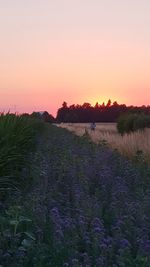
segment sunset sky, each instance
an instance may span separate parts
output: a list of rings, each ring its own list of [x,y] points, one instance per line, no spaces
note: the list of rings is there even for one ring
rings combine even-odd
[[[64,100],[69,104],[78,103],[89,102],[93,104],[98,101],[99,103],[106,102],[110,97],[113,101],[117,100],[120,103],[137,105],[150,104],[150,0],[12,0],[0,0],[0,111],[4,111],[31,112],[35,110],[46,110],[55,115],[56,111],[61,105]]]

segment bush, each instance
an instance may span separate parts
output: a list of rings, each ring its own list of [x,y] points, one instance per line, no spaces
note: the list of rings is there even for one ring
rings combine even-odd
[[[118,132],[122,134],[131,132],[132,130],[133,132],[134,126],[134,122],[136,118],[137,115],[135,114],[125,114],[121,116],[120,116],[118,120],[117,126]]]
[[[143,114],[139,115],[141,116],[137,116],[136,120],[134,122],[134,129],[135,131],[139,129],[143,129],[147,127],[148,129],[150,126],[150,116]]]
[[[118,132],[122,134],[132,132],[137,130],[141,130],[147,127],[147,128],[150,127],[150,116],[145,114],[135,114],[129,113],[131,114],[125,114],[119,117],[117,125]]]

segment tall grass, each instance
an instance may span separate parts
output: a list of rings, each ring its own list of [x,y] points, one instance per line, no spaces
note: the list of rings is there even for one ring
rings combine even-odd
[[[146,129],[142,131],[138,131],[131,133],[122,135],[117,132],[116,124],[114,123],[98,123],[95,131],[91,131],[90,129],[90,125],[88,124],[67,124],[63,124],[65,123],[58,125],[71,131],[75,133],[80,136],[81,136],[85,134],[85,130],[90,136],[94,142],[98,143],[105,140],[112,149],[116,149],[122,154],[128,157],[129,158],[133,158],[140,150],[143,154],[145,159],[150,162],[150,129]]]
[[[22,116],[18,116],[14,114],[0,114],[0,190],[8,189],[19,188],[23,182],[21,175],[21,171],[27,162],[28,160],[27,154],[34,149],[36,135],[41,128],[41,122],[28,118]]]

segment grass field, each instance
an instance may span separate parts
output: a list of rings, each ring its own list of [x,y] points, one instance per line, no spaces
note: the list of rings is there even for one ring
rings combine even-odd
[[[84,133],[85,135],[85,130],[87,131],[93,141],[97,143],[101,141],[106,141],[110,147],[110,148],[115,149],[116,149],[122,154],[130,158],[133,158],[137,153],[138,152],[142,152],[146,160],[150,161],[150,129],[146,129],[143,131],[138,131],[133,133],[121,135],[117,132],[116,124],[114,123],[97,123],[97,126],[95,131],[91,131],[90,128],[90,124],[82,123],[61,123],[59,126],[67,129],[75,133],[81,137]]]

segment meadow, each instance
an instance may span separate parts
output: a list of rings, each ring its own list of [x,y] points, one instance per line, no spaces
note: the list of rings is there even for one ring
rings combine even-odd
[[[72,133],[66,129],[59,128],[53,125],[48,125],[44,126],[44,131],[37,131],[37,126],[32,125],[35,134],[32,136],[30,145],[26,138],[26,150],[19,149],[24,153],[25,157],[31,154],[30,161],[30,165],[26,159],[19,169],[20,175],[26,166],[26,173],[22,182],[26,178],[29,184],[27,189],[14,190],[0,201],[1,208],[0,219],[0,264],[4,267],[150,267],[150,210],[149,206],[150,198],[150,192],[149,165],[140,162],[140,168],[122,156],[116,151],[111,150],[104,143],[96,144],[86,135],[80,137]],[[23,126],[29,123],[28,119]],[[35,146],[30,146],[32,142]]]
[[[71,131],[80,136],[84,135],[86,131],[86,133],[88,133],[92,140],[97,143],[102,142],[107,143],[109,147],[115,150],[116,149],[123,155],[128,157],[130,159],[134,157],[138,154],[143,154],[143,158],[150,162],[150,129],[146,129],[141,131],[137,131],[135,132],[122,135],[118,133],[117,128],[117,124],[115,123],[97,123],[96,130],[91,132],[90,127],[90,123],[62,123],[59,125],[58,123],[58,126],[65,128]]]

